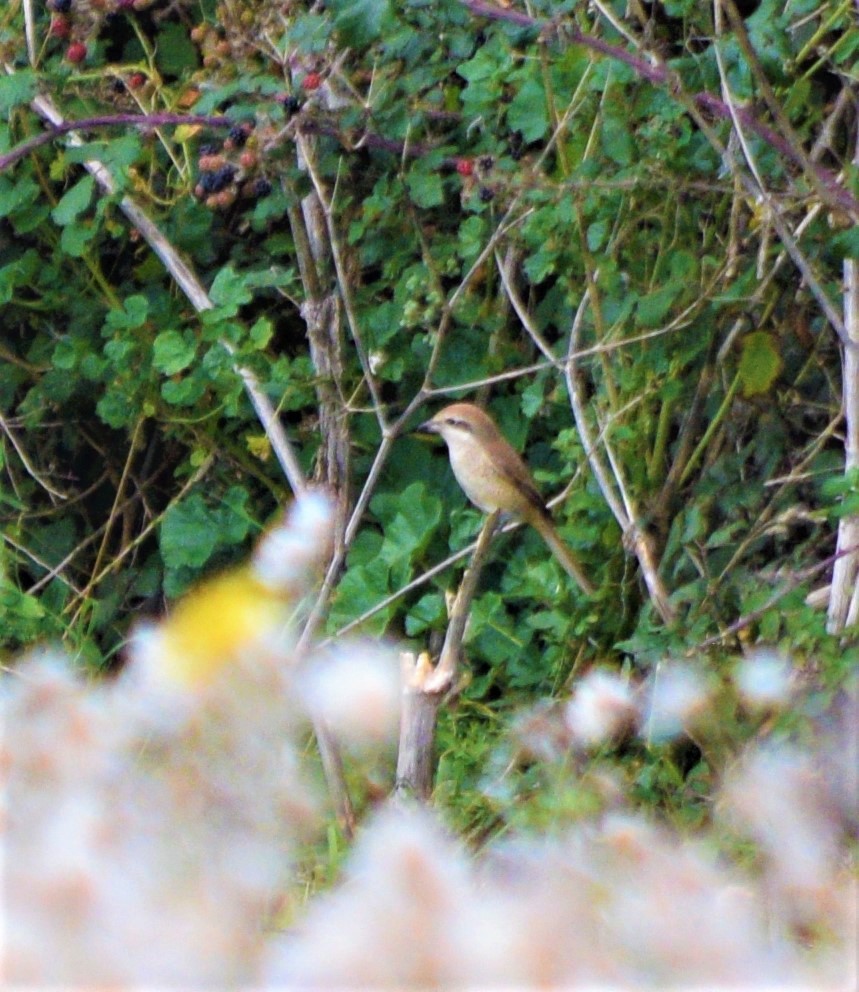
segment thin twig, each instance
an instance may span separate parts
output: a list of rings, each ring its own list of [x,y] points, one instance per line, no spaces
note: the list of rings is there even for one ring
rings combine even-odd
[[[813,566],[799,571],[779,590],[760,607],[742,616],[723,631],[700,642],[686,652],[687,656],[693,656],[700,651],[721,643],[755,622],[787,595],[806,582],[844,558],[859,553],[859,543],[837,551]]]
[[[858,346],[848,336],[841,318],[813,271],[810,263],[800,249],[784,221],[780,208],[766,187],[760,174],[752,151],[745,135],[745,129],[748,124],[740,108],[736,106],[729,84],[721,53],[720,47],[716,44],[715,51],[725,102],[744,156],[754,181],[738,167],[733,157],[722,147],[723,161],[742,184],[753,200],[763,202],[784,246],[822,310],[827,319],[847,349],[854,349]],[[718,13],[720,0],[715,0]]]
[[[0,429],[8,438],[27,472],[35,482],[51,495],[63,501],[69,499],[69,495],[51,485],[34,466],[23,446],[16,436],[15,432],[5,419],[0,412]]]
[[[333,208],[333,199],[324,187],[316,165],[314,152],[304,136],[299,133],[298,146],[323,212],[327,229],[329,245],[337,276],[338,286],[350,332],[373,403],[374,409],[380,428],[384,432],[387,426],[382,399],[364,344],[360,324],[352,297],[351,282],[347,269]]]
[[[675,619],[675,614],[659,574],[652,540],[638,519],[633,501],[628,497],[619,464],[614,458],[610,448],[605,447],[613,468],[614,482],[609,478],[609,473],[593,440],[576,379],[576,371],[574,357],[580,328],[589,297],[585,293],[575,315],[571,329],[565,376],[569,398],[578,430],[585,449],[586,458],[596,478],[605,499],[621,528],[627,548],[635,553],[650,597],[663,622],[670,625]],[[615,490],[616,485],[621,495],[620,500]]]

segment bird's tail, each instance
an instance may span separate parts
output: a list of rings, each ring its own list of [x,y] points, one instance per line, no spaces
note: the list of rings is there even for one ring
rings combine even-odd
[[[549,516],[541,516],[534,520],[533,524],[570,577],[578,584],[585,594],[591,595],[596,591],[593,585],[584,573],[582,568],[569,548],[560,536]]]

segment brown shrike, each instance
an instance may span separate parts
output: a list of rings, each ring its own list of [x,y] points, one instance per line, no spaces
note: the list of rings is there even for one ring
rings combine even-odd
[[[525,521],[536,529],[567,572],[588,595],[596,591],[556,529],[549,512],[524,461],[504,437],[491,417],[475,405],[468,403],[456,403],[446,407],[421,426],[418,430],[440,435],[447,444],[452,469],[459,484],[471,502],[487,514],[498,510],[509,513]]]

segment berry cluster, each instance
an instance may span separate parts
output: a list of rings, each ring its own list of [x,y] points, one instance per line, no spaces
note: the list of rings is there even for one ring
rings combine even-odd
[[[455,159],[454,164],[456,171],[462,179],[462,195],[464,199],[470,197],[475,191],[481,203],[488,203],[494,200],[497,192],[496,187],[490,184],[489,178],[495,164],[492,155],[483,155],[476,158],[463,157]]]
[[[96,36],[100,26],[106,16],[123,11],[141,11],[152,5],[156,0],[46,0],[46,5],[51,14],[51,18],[48,30],[49,37],[69,42],[64,54],[65,60],[74,65],[82,64],[90,54],[87,40]]]
[[[261,175],[253,175],[259,168],[258,142],[252,126],[246,123],[232,125],[222,145],[204,144],[199,147],[198,167],[200,173],[195,189],[195,195],[213,209],[224,209],[232,205],[240,194],[245,198],[256,199],[269,194],[273,188],[268,179]]]

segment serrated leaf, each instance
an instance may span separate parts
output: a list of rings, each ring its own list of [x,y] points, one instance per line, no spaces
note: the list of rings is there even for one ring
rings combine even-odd
[[[71,224],[64,227],[61,235],[60,244],[62,251],[72,257],[78,258],[84,254],[88,245],[98,233],[98,225],[91,223]]]
[[[850,228],[839,233],[833,236],[830,243],[831,246],[840,258],[846,258],[859,259],[859,225],[855,225]]]
[[[24,177],[17,183],[13,183],[4,176],[0,176],[0,218],[4,217],[17,211],[23,206],[34,201],[40,192],[38,185],[28,177]]]
[[[390,30],[394,24],[394,20],[389,0],[329,0],[327,7],[334,13],[334,24],[347,45],[355,46],[366,45],[380,37],[386,29]]]
[[[169,380],[163,383],[161,390],[161,395],[168,404],[182,406],[191,406],[201,398],[205,390],[205,383],[192,375],[178,380]]]
[[[197,68],[199,61],[199,52],[188,36],[188,32],[181,23],[166,23],[157,34],[157,63],[162,73],[178,77]]]
[[[251,341],[256,349],[261,350],[265,348],[271,340],[274,330],[272,322],[268,317],[261,317],[250,327],[249,336]]]
[[[783,366],[783,362],[774,336],[767,332],[757,331],[744,337],[738,371],[744,395],[748,397],[768,392],[778,376]]]
[[[437,206],[443,202],[444,198],[441,179],[438,173],[421,170],[412,170],[406,180],[411,198],[418,207],[427,208]]]
[[[631,134],[624,120],[618,116],[608,114],[603,120],[600,136],[603,149],[608,156],[619,165],[625,167],[630,165],[634,159],[635,147]]]
[[[89,205],[96,180],[88,173],[66,192],[52,211],[51,215],[55,223],[62,226],[72,223]]]
[[[210,559],[218,544],[218,533],[212,513],[201,495],[194,494],[169,507],[162,522],[159,535],[162,558],[169,568],[188,566],[199,568]]]
[[[670,283],[640,298],[637,304],[636,313],[636,320],[639,325],[646,328],[658,327],[669,312],[674,301],[683,286],[677,283]]]
[[[29,69],[22,69],[10,75],[0,75],[0,115],[6,116],[15,107],[29,102],[36,95],[37,81],[35,73]]]
[[[210,297],[215,306],[234,313],[252,298],[248,289],[245,276],[237,272],[231,265],[227,265],[218,272],[210,288]]]
[[[149,303],[146,297],[140,294],[136,294],[125,298],[122,309],[116,309],[109,311],[105,319],[105,331],[112,332],[140,327],[147,320]]]
[[[175,330],[167,330],[160,333],[155,339],[153,346],[153,366],[164,374],[171,375],[178,373],[188,367],[194,359],[196,352],[196,348],[193,342],[186,340],[182,334]]]
[[[406,636],[415,637],[434,625],[443,621],[445,617],[445,604],[443,596],[439,593],[431,593],[422,597],[409,612],[405,621]]]
[[[507,109],[507,125],[513,131],[519,131],[526,142],[539,141],[549,130],[549,121],[545,93],[542,85],[535,77],[525,81]]]

